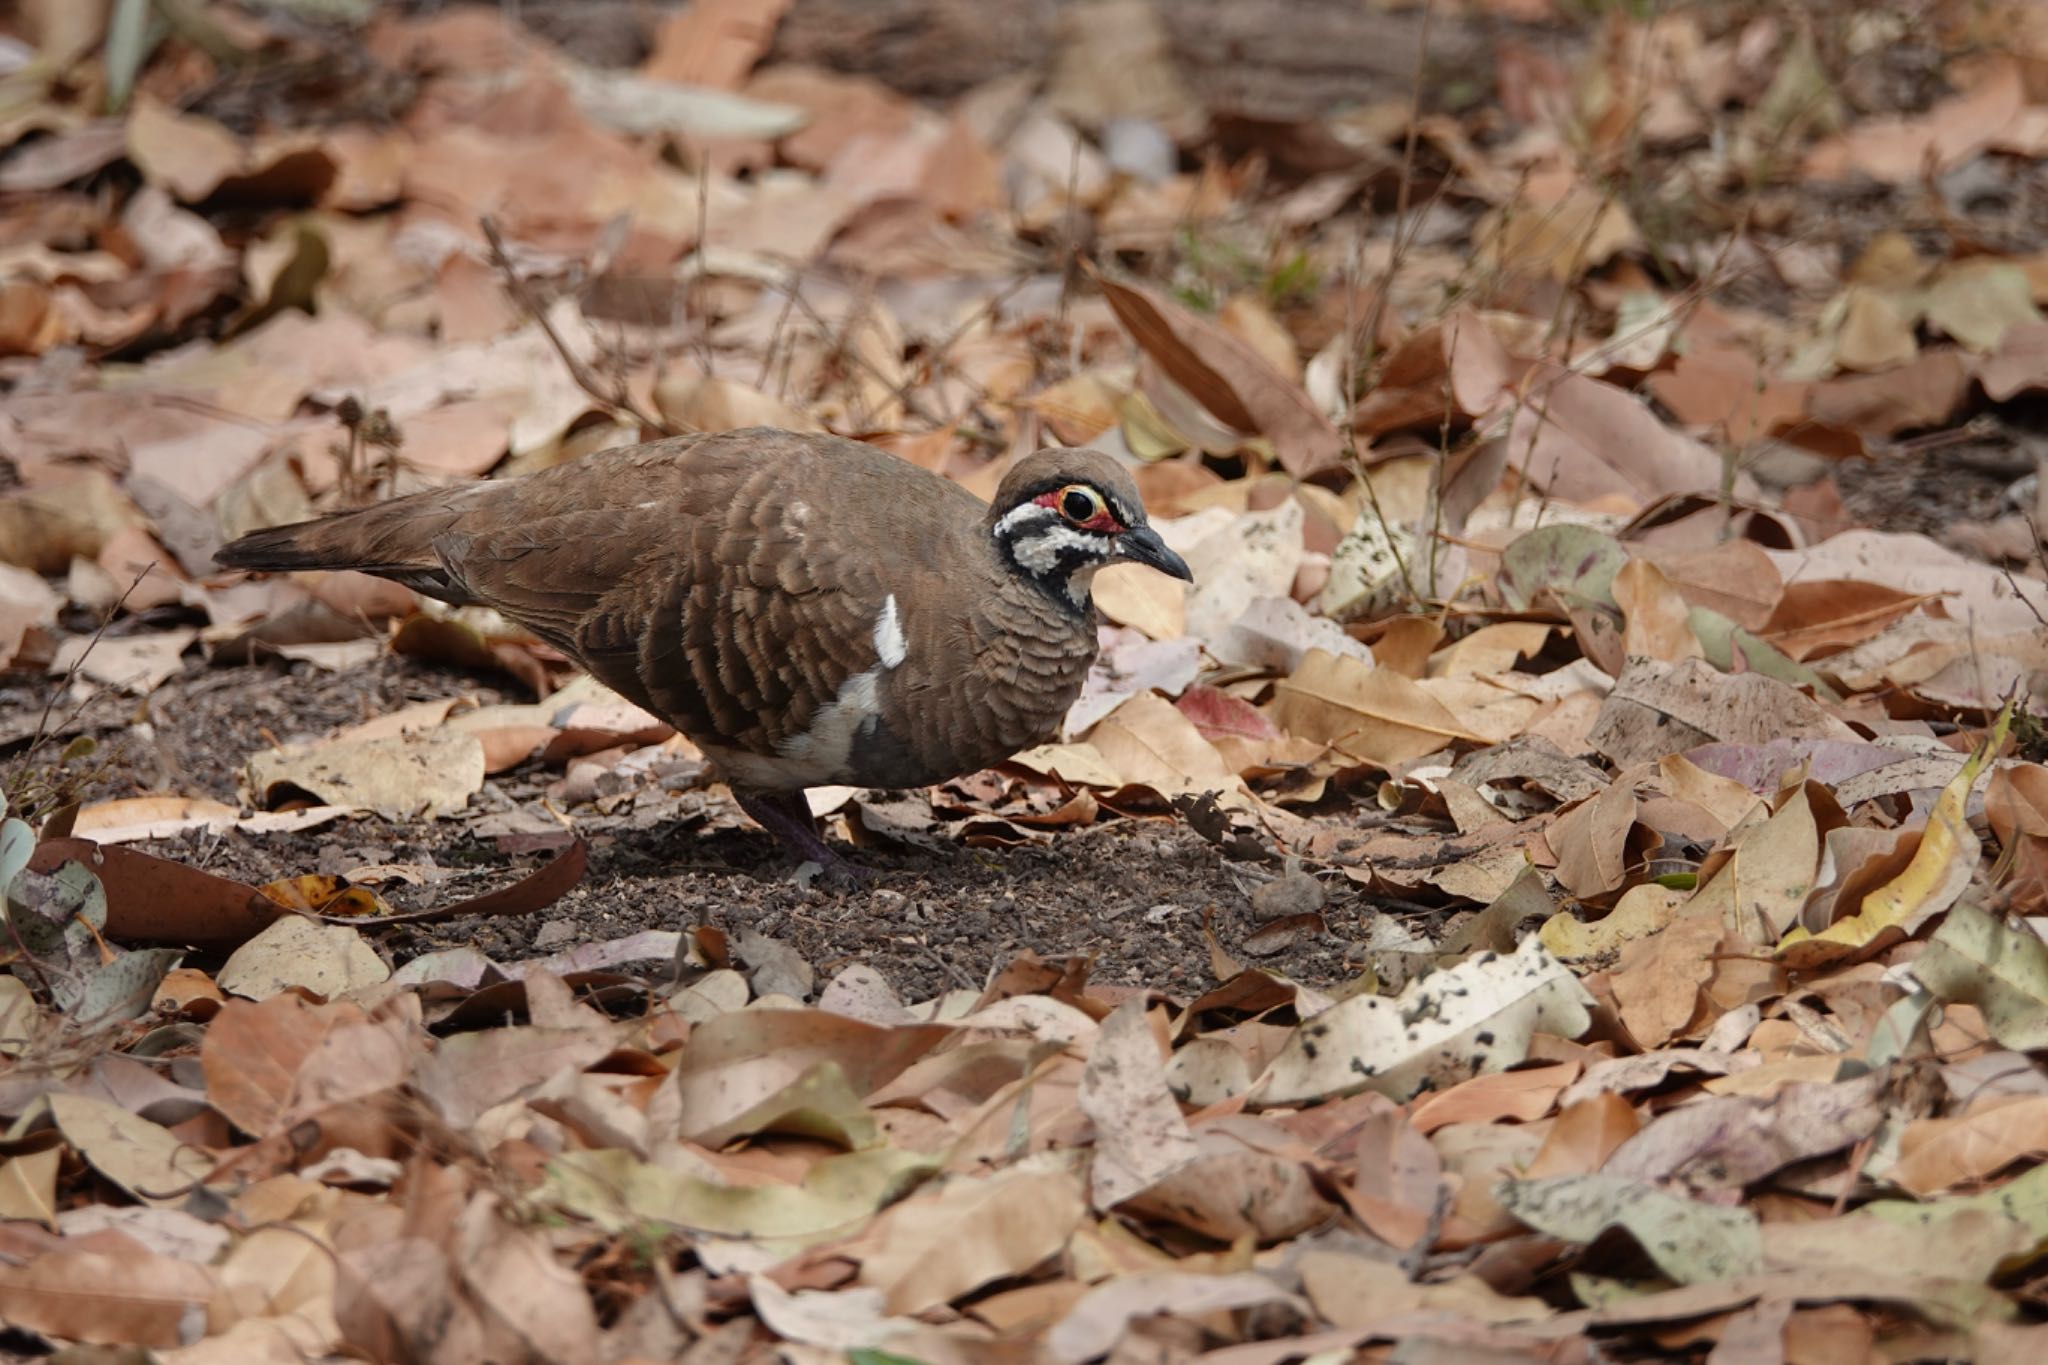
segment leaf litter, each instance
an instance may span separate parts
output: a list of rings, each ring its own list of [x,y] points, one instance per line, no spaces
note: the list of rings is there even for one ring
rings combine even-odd
[[[1042,35],[1048,81],[901,82],[856,39],[834,73],[803,64],[811,7],[696,0],[594,66],[555,41],[643,23],[375,5],[180,6],[31,4],[0,21],[10,111],[0,125],[0,874],[10,945],[0,988],[0,1305],[16,1347],[133,1346],[164,1360],[1339,1359],[1411,1350],[1582,1360],[1677,1349],[1729,1359],[2017,1358],[2040,1333],[2048,821],[2041,495],[2030,404],[2048,385],[2043,182],[2047,36],[2025,5],[1613,12],[1519,0],[1422,7],[1482,81],[1463,96],[1308,98],[1282,76],[1253,120],[1205,74],[1172,6],[1074,0]],[[1124,459],[1196,585],[1104,575],[1102,660],[1056,742],[926,792],[814,791],[813,807],[881,876],[851,896],[785,879],[696,748],[508,624],[353,575],[220,576],[211,551],[240,531],[421,486],[527,472],[638,438],[762,422],[862,436],[986,496],[1012,453],[1061,440]],[[1286,61],[1247,39],[1245,80]]]

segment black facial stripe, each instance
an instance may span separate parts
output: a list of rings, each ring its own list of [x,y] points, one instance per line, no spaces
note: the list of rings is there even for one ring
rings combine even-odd
[[[1067,524],[1046,508],[1046,517],[1031,517],[1022,524],[997,533],[998,543],[1011,568],[1067,611],[1081,611],[1067,590],[1070,577],[1084,568],[1099,567],[1112,559],[1116,539],[1105,533],[1085,531]]]

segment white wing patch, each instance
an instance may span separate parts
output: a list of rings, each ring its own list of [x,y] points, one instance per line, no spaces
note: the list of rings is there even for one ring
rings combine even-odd
[[[809,728],[780,742],[774,754],[768,755],[705,745],[705,751],[731,779],[752,787],[773,790],[812,786],[853,780],[848,768],[856,736],[867,721],[881,712],[880,688],[885,673],[903,663],[908,653],[896,598],[890,594],[875,621],[872,638],[879,661],[876,666],[845,679],[832,700],[814,712]]]
[[[890,670],[900,665],[907,656],[907,641],[901,627],[896,598],[891,593],[885,600],[885,604],[875,623],[873,631],[873,644],[882,667]]]

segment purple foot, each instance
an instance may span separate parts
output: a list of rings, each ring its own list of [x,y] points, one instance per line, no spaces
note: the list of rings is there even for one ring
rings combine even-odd
[[[828,846],[818,834],[816,824],[802,792],[759,792],[734,789],[734,796],[745,813],[773,835],[782,846],[801,861],[815,862],[827,878],[840,880],[857,885],[871,879],[872,874],[846,860]]]

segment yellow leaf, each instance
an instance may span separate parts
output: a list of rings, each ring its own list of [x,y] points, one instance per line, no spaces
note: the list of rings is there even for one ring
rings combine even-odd
[[[1612,912],[1590,925],[1568,910],[1553,914],[1538,931],[1539,940],[1557,957],[1566,961],[1581,961],[1602,957],[1617,950],[1626,943],[1660,930],[1674,918],[1680,905],[1688,900],[1688,892],[1670,889],[1652,882],[1631,887],[1622,896]]]
[[[1934,914],[1946,909],[1961,893],[1976,862],[1980,841],[1964,819],[1969,792],[1987,760],[2003,743],[2011,725],[2012,703],[2008,700],[1985,743],[1975,750],[1940,795],[1914,856],[1903,873],[1865,897],[1858,913],[1839,920],[1815,936],[1796,926],[1779,943],[1776,955],[1790,967],[1803,970],[1866,955],[1907,936]]]

